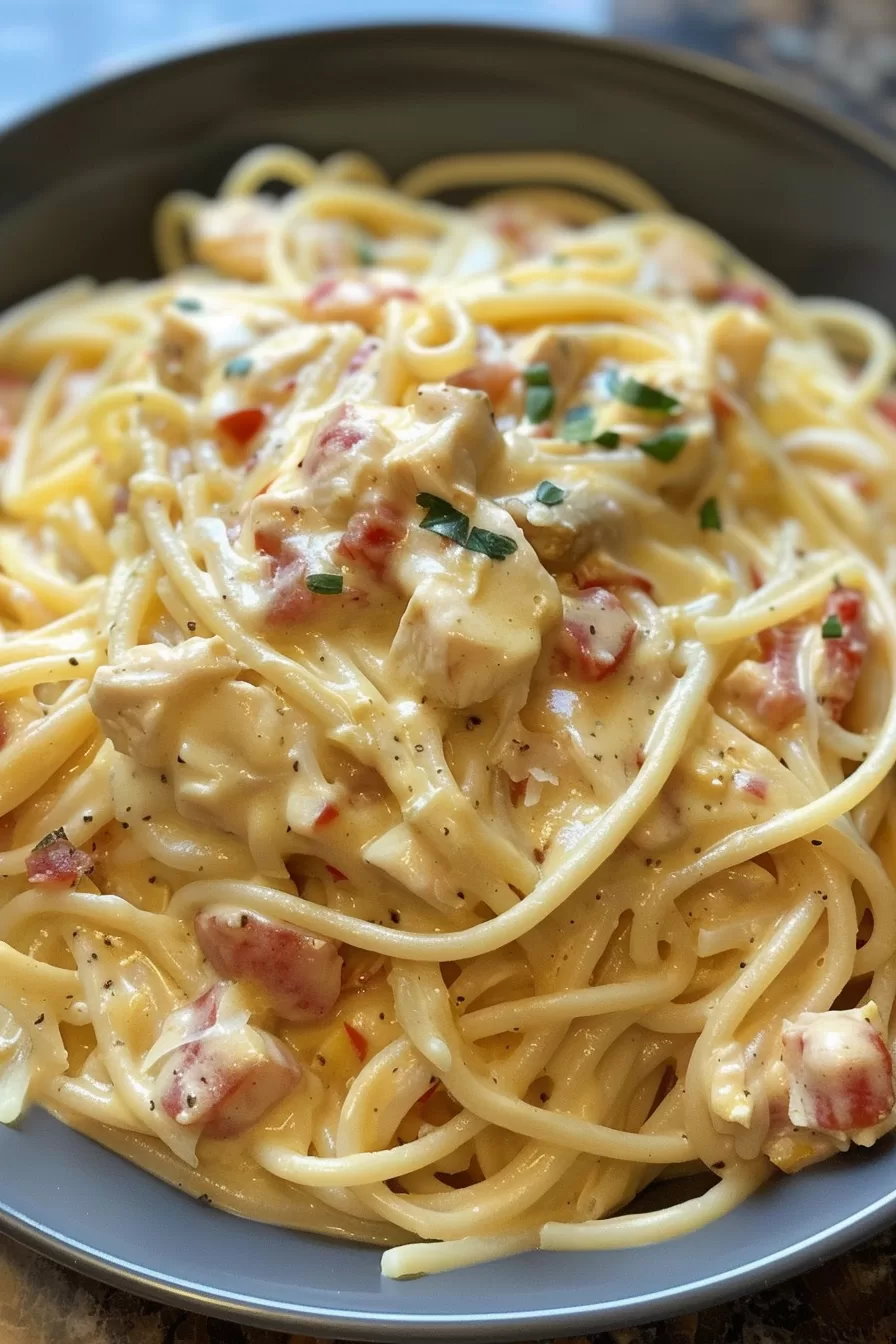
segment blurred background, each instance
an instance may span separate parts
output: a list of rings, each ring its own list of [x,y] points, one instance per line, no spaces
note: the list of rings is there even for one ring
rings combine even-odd
[[[859,118],[879,130],[896,134],[896,0],[454,0],[442,11],[427,0],[269,0],[0,0],[0,123],[7,123],[38,105],[88,82],[183,51],[301,27],[440,19],[555,27],[588,34],[612,34],[690,47],[739,62],[783,82],[789,90]]]

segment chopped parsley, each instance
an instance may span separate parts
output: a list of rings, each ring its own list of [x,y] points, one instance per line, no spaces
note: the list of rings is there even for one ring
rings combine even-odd
[[[517,544],[512,538],[474,526],[470,530],[466,545],[466,549],[470,551],[484,554],[492,559],[502,561],[517,550]]]
[[[699,514],[700,526],[702,530],[722,530],[722,522],[717,500],[715,496],[707,498],[700,507]]]
[[[616,370],[610,370],[606,376],[606,386],[609,394],[617,400],[650,412],[676,413],[681,409],[681,404],[674,396],[639,381],[631,376],[621,377]]]
[[[186,312],[193,312],[201,310],[202,305],[198,299],[191,297],[184,297],[175,300],[174,306],[180,310]]]
[[[564,500],[566,492],[555,484],[547,480],[543,480],[538,486],[536,490],[536,499],[538,502],[551,507],[558,505]]]
[[[523,371],[523,377],[526,384],[525,413],[528,420],[534,424],[542,423],[550,417],[555,405],[555,395],[552,385],[550,368],[544,361],[528,365]]]
[[[523,377],[527,387],[551,387],[552,383],[550,367],[547,363],[542,361],[526,366],[523,371]]]
[[[369,267],[376,265],[376,256],[371,244],[364,242],[360,242],[357,247],[357,256],[358,264],[363,267]]]
[[[454,508],[449,502],[428,493],[420,493],[415,500],[419,506],[428,510],[420,525],[423,529],[432,531],[461,545],[466,545],[469,529],[469,520],[466,515]]]
[[[821,629],[821,634],[824,639],[838,638],[842,637],[843,633],[842,625],[839,617],[835,614],[831,614],[823,621]]]
[[[592,442],[595,437],[595,426],[593,410],[588,406],[583,405],[570,408],[565,415],[560,430],[560,436],[565,440],[584,444]]]
[[[422,528],[436,533],[472,552],[484,554],[492,559],[501,561],[517,550],[517,544],[512,538],[477,527],[471,527],[467,516],[439,497],[424,492],[417,496],[416,503],[428,511],[420,524]]]
[[[315,594],[328,595],[337,595],[343,593],[343,578],[342,574],[324,573],[308,574],[305,581],[307,588]]]
[[[224,376],[227,378],[246,376],[252,369],[252,360],[245,356],[238,356],[227,363],[224,368]]]
[[[595,443],[603,447],[611,449],[618,447],[621,436],[615,431],[609,429],[596,434],[595,416],[592,407],[583,405],[571,408],[565,415],[559,434],[564,440],[584,444]]]
[[[687,442],[688,434],[684,428],[671,427],[650,438],[640,441],[638,445],[641,450],[658,461],[668,463],[675,459]]]

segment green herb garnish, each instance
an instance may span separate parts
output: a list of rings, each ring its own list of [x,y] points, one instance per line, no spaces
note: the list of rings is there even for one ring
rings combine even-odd
[[[607,430],[596,436],[594,442],[600,446],[610,449],[614,449],[618,447],[620,442],[620,436],[618,432],[611,430]]]
[[[709,497],[701,506],[699,512],[700,526],[702,530],[722,530],[722,522],[716,497]]]
[[[564,500],[566,492],[555,484],[547,480],[543,480],[538,486],[536,490],[536,500],[540,503],[550,506],[555,506],[560,504]]]
[[[357,259],[360,266],[365,267],[369,267],[376,264],[376,255],[370,244],[363,242],[358,244],[357,249]]]
[[[555,397],[552,385],[550,368],[546,362],[538,362],[523,368],[522,375],[527,387],[525,402],[525,417],[533,424],[541,423],[548,419],[554,409]]]
[[[240,377],[247,375],[252,370],[252,360],[245,356],[238,356],[227,363],[224,368],[224,374],[225,378]]]
[[[528,387],[552,387],[552,381],[550,367],[546,362],[539,362],[526,366],[522,371],[524,380]]]
[[[424,529],[434,532],[449,539],[462,546],[466,545],[469,529],[469,518],[446,501],[428,493],[417,494],[416,501],[420,507],[427,509],[427,514],[419,525]]]
[[[337,595],[343,593],[343,578],[342,574],[322,573],[306,575],[306,586],[312,593],[324,595]]]
[[[517,550],[517,543],[511,538],[477,527],[471,527],[467,516],[439,497],[425,492],[417,495],[416,503],[428,512],[419,525],[471,551],[484,554],[495,560],[502,560]]]
[[[671,427],[650,438],[640,441],[638,447],[650,456],[663,463],[669,463],[675,459],[687,442],[688,436],[687,431],[681,428]]]
[[[564,440],[585,444],[593,441],[595,433],[594,413],[590,407],[585,405],[570,408],[565,415],[560,430],[560,435]]]
[[[201,310],[202,305],[198,299],[190,297],[185,297],[175,300],[174,306],[182,311],[189,312],[193,312]]]
[[[838,638],[842,637],[843,633],[842,625],[839,617],[835,614],[830,614],[824,621],[821,628],[821,634],[824,639]]]
[[[681,409],[681,404],[675,397],[639,381],[631,376],[621,377],[616,370],[610,370],[606,376],[606,386],[609,394],[617,400],[644,410],[654,412],[675,413]]]
[[[518,549],[517,544],[512,538],[474,526],[470,530],[466,545],[466,549],[472,552],[482,553],[495,560],[502,561]]]

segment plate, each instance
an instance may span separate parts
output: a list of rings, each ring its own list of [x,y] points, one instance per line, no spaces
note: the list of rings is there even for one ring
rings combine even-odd
[[[130,74],[65,101],[0,135],[0,305],[82,272],[106,278],[151,276],[150,222],[153,206],[167,190],[186,186],[211,191],[237,155],[263,141],[285,141],[321,155],[346,147],[367,150],[395,174],[434,154],[475,150],[565,149],[602,154],[642,174],[680,209],[705,221],[800,292],[838,294],[866,301],[896,316],[896,154],[872,136],[804,106],[732,66],[620,43],[493,28],[419,26],[344,30],[287,36],[215,50]],[[771,1185],[725,1218],[680,1240],[652,1247],[599,1253],[534,1254],[402,1284],[380,1279],[377,1250],[245,1222],[192,1200],[33,1108],[16,1128],[0,1129],[0,1227],[43,1253],[120,1287],[192,1309],[279,1329],[362,1339],[512,1340],[590,1332],[678,1314],[757,1289],[838,1253],[896,1219],[896,1146],[889,1142]]]

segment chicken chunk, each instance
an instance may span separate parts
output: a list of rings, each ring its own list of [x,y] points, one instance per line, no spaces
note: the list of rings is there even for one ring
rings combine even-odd
[[[567,488],[562,503],[550,506],[539,502],[533,497],[515,497],[505,501],[505,505],[546,567],[571,566],[595,548],[607,545],[618,537],[622,529],[623,514],[619,503],[586,481],[579,481]]]
[[[263,281],[267,272],[266,254],[267,244],[275,223],[277,204],[272,198],[261,195],[231,197],[209,201],[201,207],[192,221],[191,232],[194,253],[199,262],[226,276],[253,282]]]
[[[519,530],[503,510],[481,501],[471,522],[516,542],[516,551],[499,561],[482,554],[473,554],[460,545],[417,530],[417,537],[403,549],[397,580],[410,590],[410,598],[393,643],[390,660],[397,678],[408,680],[440,704],[459,708],[479,703],[508,687],[511,682],[530,676],[540,652],[543,634],[559,619],[560,605],[556,587]]]
[[[129,650],[122,662],[107,665],[97,670],[89,695],[90,703],[94,713],[117,750],[147,766],[162,767],[168,764],[171,753],[169,730],[172,714],[187,707],[199,692],[238,673],[241,665],[230,654],[224,641],[218,637],[203,639],[194,637],[173,648],[159,644],[139,645]]]
[[[342,963],[336,944],[330,939],[316,936],[295,926],[270,919],[240,908],[220,905],[207,908],[195,916],[194,926],[200,948],[218,974],[229,979],[248,980],[261,986],[267,993],[277,1014],[293,1023],[315,1021],[328,1015],[340,996]]]
[[[238,989],[234,985],[220,981],[194,1002],[170,1015],[163,1027],[163,1037],[176,1038],[179,1033],[184,1041],[168,1052],[154,1083],[155,1103],[179,1125],[200,1128],[206,1137],[220,1139],[235,1137],[249,1128],[297,1085],[303,1073],[299,1061],[277,1038],[252,1026]]]
[[[880,1016],[874,1003],[861,1008],[801,1014],[794,1022],[785,1022],[782,1035],[782,1053],[790,1084],[789,1117],[793,1126],[850,1137],[861,1143],[863,1131],[871,1129],[888,1118],[894,1107],[893,1064],[890,1050],[883,1036]]]
[[[210,372],[220,364],[247,349],[259,338],[285,324],[286,316],[274,308],[255,306],[251,310],[210,298],[204,294],[202,298],[184,295],[169,304],[162,310],[160,331],[154,347],[154,362],[161,382],[178,393],[199,396]]]
[[[666,233],[647,255],[641,278],[641,286],[649,292],[666,297],[690,296],[709,301],[716,297],[720,276],[719,260],[694,237],[679,231],[671,231]]]
[[[513,351],[513,357],[522,367],[545,363],[550,371],[550,384],[554,393],[555,410],[559,408],[569,400],[591,367],[593,360],[590,346],[584,338],[574,333],[550,328],[543,328],[518,343]]]

